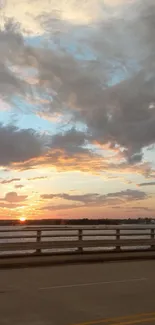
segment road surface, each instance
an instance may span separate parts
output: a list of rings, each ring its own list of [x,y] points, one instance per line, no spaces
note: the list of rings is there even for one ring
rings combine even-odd
[[[24,269],[0,270],[0,325],[98,325],[131,325],[136,324],[151,325],[155,325],[155,261],[139,261],[137,262],[119,262],[96,264],[74,265],[43,267]]]

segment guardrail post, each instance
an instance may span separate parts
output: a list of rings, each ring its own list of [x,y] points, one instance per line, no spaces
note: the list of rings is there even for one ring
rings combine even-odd
[[[155,240],[154,239],[154,229],[151,229],[151,239]],[[155,245],[151,245],[151,249],[155,249]]]
[[[118,240],[119,242],[120,238],[120,229],[116,229],[116,240]],[[121,250],[121,247],[120,246],[116,246],[116,250],[119,251]]]
[[[37,230],[37,235],[36,239],[37,243],[40,243],[41,241],[41,230]],[[36,252],[37,254],[41,254],[41,248],[37,248]]]
[[[80,238],[78,238],[80,243],[82,242],[83,238],[83,233],[82,229],[79,229],[78,233],[79,233],[78,237]],[[83,252],[83,248],[80,244],[78,248],[79,253],[82,253]]]

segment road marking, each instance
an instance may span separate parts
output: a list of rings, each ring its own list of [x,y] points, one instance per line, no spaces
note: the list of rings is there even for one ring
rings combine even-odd
[[[136,278],[134,279],[130,279],[118,280],[112,281],[96,282],[85,283],[75,284],[63,285],[59,286],[61,285],[56,286],[44,287],[39,288],[39,290],[50,290],[55,289],[72,288],[79,287],[94,286],[98,285],[115,284],[127,283],[136,282],[140,282],[149,280],[146,278]]]
[[[125,317],[110,318],[99,320],[94,321],[86,322],[75,324],[73,325],[92,325],[105,324],[112,323],[108,325],[129,325],[147,322],[151,322],[155,320],[155,312],[153,313],[149,313],[133,315],[123,316]]]
[[[155,317],[153,318],[140,319],[138,320],[139,319],[136,320],[124,322],[114,323],[110,325],[126,325],[141,324],[146,322],[149,323],[147,322],[151,322],[155,321]],[[94,323],[94,325],[98,324],[96,323]]]

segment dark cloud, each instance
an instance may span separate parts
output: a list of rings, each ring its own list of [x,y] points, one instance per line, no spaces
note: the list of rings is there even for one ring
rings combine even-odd
[[[74,152],[76,153],[84,151],[86,151],[84,147],[84,146],[88,144],[88,139],[90,139],[92,137],[85,132],[83,132],[79,131],[74,128],[71,129],[71,130],[61,133],[59,133],[53,136],[52,139],[52,144],[51,142],[52,149],[61,149],[65,150],[67,154],[74,153]]]
[[[0,28],[0,97],[6,100],[10,103],[13,103],[14,96],[19,96],[24,99],[27,94],[31,92],[31,88],[27,81],[22,78],[22,74],[16,72],[16,70],[20,72],[19,68],[17,68],[16,63],[20,63],[21,59],[21,55],[23,51],[24,47],[24,40],[20,33],[20,24],[16,23],[13,19],[6,19],[4,25],[3,29]]]
[[[8,184],[13,182],[17,182],[20,181],[20,178],[11,178],[13,179],[8,179],[0,181],[0,184]],[[18,185],[17,184],[17,186],[18,186]]]
[[[121,161],[117,159],[115,160],[115,154],[117,156],[117,150],[113,149],[113,156],[110,155],[105,157],[92,147],[89,142],[91,138],[90,134],[86,132],[79,131],[73,128],[68,131],[55,134],[56,135],[44,137],[44,141],[46,141],[46,147],[44,143],[45,150],[43,155],[28,160],[24,162],[19,162],[10,167],[15,168],[21,170],[28,169],[45,166],[54,167],[58,170],[62,171],[75,170],[80,170],[85,172],[96,173],[111,171],[125,173],[134,173],[141,174],[148,177],[152,175],[152,170],[150,164],[145,162],[137,164],[136,165]]]
[[[58,135],[58,143],[62,138],[62,144],[60,143],[56,145],[57,140],[57,136],[51,137],[51,138],[48,144],[49,148],[43,153],[45,154],[33,159],[29,159],[28,161],[16,163],[17,164],[10,167],[15,168],[21,170],[35,168],[41,166],[45,166],[54,167],[58,170],[79,170],[87,172],[92,172],[97,173],[102,170],[106,168],[107,170],[107,162],[104,163],[103,158],[99,155],[95,153],[90,149],[89,149],[84,146],[80,146],[71,144],[67,143],[66,139],[63,139],[63,135]],[[51,140],[54,139],[54,143],[53,140]]]
[[[10,125],[6,126],[0,125],[0,165],[3,166],[8,166],[12,164],[10,163],[15,163],[19,162],[21,163],[25,161],[41,155],[41,153],[42,155],[44,150],[42,138],[36,133],[33,130],[29,129],[21,130],[14,126]]]
[[[48,33],[49,41],[53,40],[53,24],[64,26],[54,35],[56,43],[54,49],[48,47],[36,48],[26,45],[19,33],[19,27],[12,21],[8,21],[4,31],[0,32],[1,54],[0,65],[5,86],[2,85],[2,95],[4,90],[9,93],[25,92],[29,93],[29,98],[34,99],[36,95],[52,98],[48,106],[41,105],[41,113],[51,117],[56,113],[61,114],[64,118],[69,117],[72,130],[54,136],[50,141],[50,150],[43,153],[40,144],[36,143],[36,136],[24,135],[24,140],[22,136],[24,131],[20,131],[22,147],[17,148],[10,154],[1,154],[0,165],[7,165],[13,162],[21,162],[18,168],[30,168],[43,164],[55,166],[59,169],[73,169],[88,171],[93,170],[116,169],[125,169],[136,164],[140,170],[143,157],[143,149],[155,143],[155,80],[154,76],[155,70],[154,60],[155,46],[154,28],[155,6],[152,0],[145,2],[140,0],[136,3],[131,1],[128,10],[124,9],[115,15],[109,11],[108,19],[101,20],[94,28],[89,27],[82,30],[82,26],[78,27],[81,35],[76,40],[80,48],[86,44],[88,52],[92,53],[92,59],[78,59],[62,47],[59,40],[64,37],[64,27],[66,27],[71,38],[78,34],[75,27],[62,21],[57,13],[55,17],[42,13],[42,23]],[[5,65],[6,57],[13,64],[22,67],[37,69],[38,83],[29,89],[17,75]],[[93,154],[85,145],[94,143],[103,147],[108,144],[110,148],[118,151],[120,161],[116,163],[106,162],[99,155]],[[76,130],[77,123],[81,124],[85,131],[81,132]],[[33,140],[31,144],[23,142],[26,137]],[[27,150],[21,151],[25,146]],[[37,160],[32,158],[41,157]],[[127,165],[123,164],[125,159]],[[11,142],[10,147],[14,147]]]
[[[52,97],[51,112],[58,111],[71,114],[73,123],[79,121],[86,125],[94,140],[103,145],[109,143],[111,147],[120,146],[122,149],[122,156],[127,160],[129,164],[135,164],[142,160],[143,154],[142,150],[155,142],[155,106],[154,108],[155,96],[154,59],[153,55],[155,48],[155,41],[153,31],[153,21],[155,14],[155,6],[151,0],[146,3],[139,1],[139,10],[136,15],[135,11],[137,4],[132,3],[128,11],[128,16],[123,12],[122,16],[111,17],[111,19],[106,19],[92,32],[86,38],[87,44],[89,48],[93,48],[96,55],[96,60],[92,61],[79,61],[74,59],[71,55],[64,52],[55,53],[51,51],[44,51],[32,52],[38,62],[40,83],[45,91],[51,87],[52,91],[54,89],[56,96]]]
[[[3,197],[5,198],[0,198],[1,201],[6,201],[12,203],[16,203],[24,201],[27,199],[27,195],[19,195],[15,192],[9,192]]]
[[[23,82],[14,76],[10,69],[4,65],[4,64],[0,62],[0,93],[3,98],[8,99],[9,99],[11,95],[19,94],[23,92],[24,93],[25,86]]]
[[[139,187],[150,186],[155,186],[155,182],[146,182],[142,183],[136,185]]]
[[[0,125],[0,149],[1,153],[0,160],[0,166],[7,166],[10,168],[29,169],[35,167],[39,165],[46,165],[53,166],[59,169],[67,170],[68,168],[75,169],[79,168],[86,171],[89,171],[89,165],[94,165],[93,169],[96,170],[102,169],[103,164],[102,157],[93,153],[93,152],[85,147],[87,136],[83,132],[77,131],[73,129],[64,133],[60,133],[56,135],[52,136],[40,136],[38,133],[31,129],[21,130],[14,126],[10,125],[6,126]],[[46,178],[43,176],[31,178],[28,180],[34,180],[44,178]]]

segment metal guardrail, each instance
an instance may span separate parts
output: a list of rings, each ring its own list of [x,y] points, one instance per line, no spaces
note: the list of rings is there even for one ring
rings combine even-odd
[[[25,254],[30,254],[35,253],[39,255],[48,253],[69,251],[82,253],[85,251],[93,250],[97,251],[114,250],[118,251],[135,249],[136,250],[142,249],[149,250],[155,250],[155,226],[145,225],[147,226],[101,226],[77,227],[73,226],[45,227],[12,227],[8,229],[0,229],[0,255],[5,254]]]

